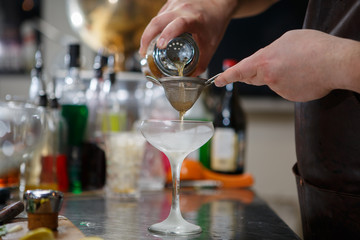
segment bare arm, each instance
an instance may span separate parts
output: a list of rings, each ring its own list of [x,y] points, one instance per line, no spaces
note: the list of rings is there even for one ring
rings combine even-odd
[[[252,16],[259,14],[263,12],[270,7],[270,6],[279,1],[280,0],[239,0],[236,9],[231,17],[236,18],[240,18]]]
[[[267,85],[278,94],[286,99],[301,102],[318,99],[326,95],[331,91],[335,89],[345,89],[354,91],[360,93],[360,42],[333,36],[316,30],[294,30],[286,33],[271,44],[239,62],[238,64],[228,69],[215,80],[216,86],[223,86],[228,83],[237,81],[255,85]]]

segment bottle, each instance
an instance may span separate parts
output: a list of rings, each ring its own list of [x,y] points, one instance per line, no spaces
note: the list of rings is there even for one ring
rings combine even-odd
[[[210,169],[216,172],[231,174],[239,174],[243,173],[244,169],[245,151],[246,117],[240,103],[240,100],[237,93],[238,83],[231,83],[225,86],[225,92],[223,95],[221,107],[216,110],[214,117],[214,129],[215,127],[214,135],[211,141],[210,164]],[[225,59],[223,62],[223,68],[224,70],[236,64],[236,61],[229,59]]]
[[[155,77],[156,79],[167,76],[188,76],[195,71],[198,62],[199,56],[199,50],[197,45],[190,33],[184,33],[170,41],[165,49],[161,49],[157,48],[156,43],[158,37],[152,40],[147,50],[146,58],[141,61],[142,71],[145,75]]]
[[[82,189],[81,184],[81,178],[82,146],[85,136],[88,114],[88,109],[86,104],[85,87],[80,78],[80,44],[70,44],[66,58],[68,65],[68,73],[65,79],[61,94],[60,102],[62,115],[65,119],[68,127],[67,152],[67,162],[69,182],[69,190],[74,193],[81,193]]]
[[[104,107],[105,103],[105,95],[104,88],[103,69],[105,65],[105,58],[100,51],[94,59],[93,70],[94,75],[90,81],[90,85],[86,91],[86,102],[88,109],[88,119],[86,135],[86,140],[89,142],[97,142],[101,141],[102,134],[101,133],[101,128],[99,124],[99,118],[98,113]]]
[[[55,162],[56,166],[56,174],[57,186],[58,190],[63,192],[67,192],[69,187],[69,182],[67,170],[67,153],[66,149],[67,145],[67,139],[68,127],[66,121],[63,117],[61,113],[60,106],[57,99],[54,94],[50,97],[49,104],[49,114],[53,122],[53,130],[49,136],[50,137],[47,142],[48,146],[49,144],[47,154],[42,154],[43,163],[46,162],[51,161]],[[42,176],[43,179],[46,176]]]
[[[47,98],[45,82],[43,79],[43,61],[41,52],[38,49],[35,54],[35,64],[31,71],[31,82],[29,90],[29,101],[43,111],[43,115],[45,124],[44,136],[46,137],[49,131],[49,125],[47,113],[48,100]],[[25,163],[24,173],[23,177],[26,190],[40,188],[40,176],[42,169],[41,153],[43,148],[46,144],[46,140],[41,142],[41,147],[35,150],[30,160]]]
[[[43,62],[42,55],[40,50],[37,50],[35,54],[35,65],[31,71],[31,82],[29,90],[29,101],[35,104],[38,104],[40,100],[45,100],[43,99],[39,99],[41,95],[45,95],[45,82],[43,78],[43,71],[42,73],[43,67]]]
[[[104,92],[104,106],[100,113],[101,131],[103,134],[109,132],[117,132],[127,130],[127,113],[125,109],[123,104],[120,104],[118,97],[118,89],[115,88],[116,82],[116,73],[114,68],[115,66],[114,56],[108,56],[108,68],[104,77],[103,94]]]
[[[104,141],[101,129],[101,119],[103,110],[105,107],[106,92],[104,90],[103,68],[106,66],[106,59],[100,51],[96,56],[93,65],[94,75],[86,92],[87,105],[89,113],[88,120],[86,139],[83,145],[82,168],[82,186],[83,190],[91,190],[98,189],[104,186],[105,182],[105,168],[106,162],[104,150],[101,147]]]
[[[45,143],[41,151],[41,169],[39,189],[46,189],[59,190],[65,192],[68,190],[68,181],[66,167],[66,152],[65,150],[67,125],[59,109],[59,105],[56,98],[52,97],[50,101],[50,107],[46,109],[46,114],[47,130],[45,136]]]
[[[24,173],[23,177],[24,177],[25,190],[39,189],[41,184],[40,177],[43,169],[41,157],[42,156],[42,152],[46,145],[49,132],[51,131],[51,127],[52,125],[48,115],[47,106],[48,104],[47,99],[47,95],[41,90],[39,90],[38,95],[34,100],[36,99],[36,105],[43,113],[43,119],[45,124],[44,129],[43,137],[39,148],[35,150],[30,159],[25,164]]]

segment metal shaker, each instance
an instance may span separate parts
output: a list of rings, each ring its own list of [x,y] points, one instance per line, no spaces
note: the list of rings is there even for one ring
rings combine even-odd
[[[25,207],[26,211],[28,215],[28,229],[30,230],[35,229],[41,227],[46,227],[53,230],[56,230],[58,226],[58,214],[62,206],[63,198],[63,193],[58,191],[50,190],[28,190],[24,195]]]

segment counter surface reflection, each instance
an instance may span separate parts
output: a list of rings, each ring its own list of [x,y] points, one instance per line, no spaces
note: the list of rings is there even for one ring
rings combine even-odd
[[[142,192],[140,199],[136,202],[122,202],[105,198],[102,194],[85,193],[82,195],[65,197],[64,205],[60,214],[68,218],[87,236],[98,236],[107,240],[114,239],[204,239],[244,239],[249,240],[270,239],[279,240],[300,239],[269,207],[269,206],[252,191],[248,189],[203,189],[199,190],[189,189],[180,189],[180,208],[184,218],[190,222],[201,226],[203,232],[199,234],[185,237],[163,236],[155,236],[146,229],[153,224],[163,220],[168,216],[171,203],[171,191],[167,189],[163,191],[149,192]]]

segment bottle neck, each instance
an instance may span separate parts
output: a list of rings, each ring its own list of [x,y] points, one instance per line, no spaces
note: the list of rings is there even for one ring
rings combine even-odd
[[[65,79],[65,83],[68,84],[79,84],[80,82],[80,68],[78,67],[71,67],[68,69],[68,73]]]
[[[63,87],[62,90],[61,100],[61,104],[79,104],[81,105],[86,103],[85,91],[85,87],[81,80],[80,75],[80,69],[77,67],[70,67],[67,75],[64,81],[65,82]]]

